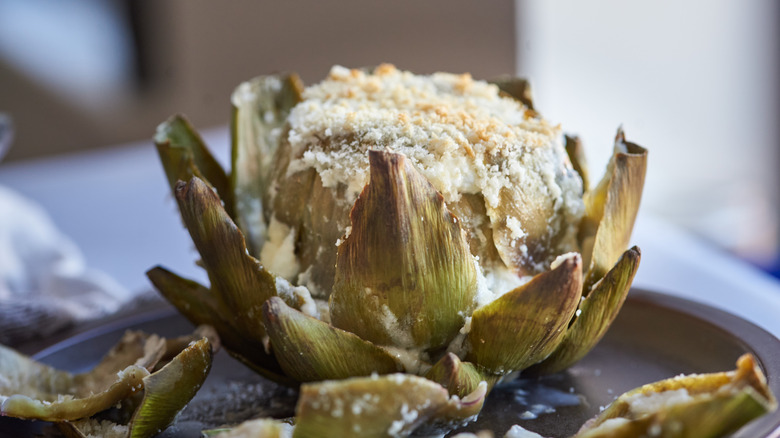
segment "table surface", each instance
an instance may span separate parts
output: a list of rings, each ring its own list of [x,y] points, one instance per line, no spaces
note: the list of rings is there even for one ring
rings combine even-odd
[[[43,206],[50,214],[59,228],[80,246],[89,266],[106,272],[131,291],[137,292],[152,288],[144,273],[155,265],[162,265],[180,274],[205,282],[205,274],[193,264],[197,257],[194,247],[182,225],[153,144],[149,140],[87,152],[38,160],[0,165],[0,184],[13,189]],[[640,211],[631,242],[642,249],[642,260],[634,285],[648,290],[675,295],[728,311],[750,321],[780,337],[780,281],[663,220]],[[206,130],[202,135],[223,164],[229,155],[229,134],[226,128]]]

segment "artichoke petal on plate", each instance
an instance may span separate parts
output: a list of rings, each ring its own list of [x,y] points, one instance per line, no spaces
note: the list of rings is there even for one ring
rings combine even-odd
[[[585,278],[585,296],[589,293],[592,285],[602,278],[615,264],[622,253],[627,248],[638,210],[645,179],[647,160],[647,150],[633,143],[626,141],[624,132],[620,128],[616,136],[614,152],[607,168],[607,172],[595,188],[584,195],[585,215],[581,223],[580,236],[583,257],[587,271]]]
[[[25,419],[33,419],[47,421],[61,421],[74,420],[91,416],[112,406],[136,393],[143,384],[143,378],[150,374],[144,367],[129,366],[121,371],[116,379],[111,385],[97,393],[81,396],[76,396],[66,393],[52,394],[45,399],[41,398],[34,398],[21,394],[13,394],[4,398],[0,406],[0,416],[7,416]]]
[[[287,375],[301,382],[348,378],[355,376],[367,376],[373,373],[386,374],[402,371],[402,367],[389,353],[349,332],[344,331],[289,307],[279,298],[273,297],[265,303],[263,318],[274,354]]]
[[[140,332],[128,331],[91,371],[81,374],[73,374],[55,369],[0,345],[0,372],[5,378],[0,381],[0,415],[50,421],[72,420],[89,416],[106,409],[137,392],[142,386],[142,381],[169,353],[167,340],[155,335],[147,335]]]
[[[295,73],[284,74],[257,77],[239,85],[230,98],[233,108],[231,128],[232,146],[232,171],[230,177],[235,201],[236,221],[246,236],[251,253],[258,257],[265,239],[265,220],[262,200],[266,199],[270,181],[272,160],[280,143],[283,127],[293,106],[302,100],[303,83]]]
[[[448,212],[441,195],[401,154],[379,151],[369,151],[370,179],[355,203],[350,216],[353,225],[338,249],[335,284],[330,299],[331,320],[333,324],[376,344],[412,348],[436,349],[445,345],[457,334],[465,319],[475,306],[477,274],[475,264],[457,217]]]
[[[467,422],[479,413],[485,399],[486,385],[482,384],[473,393],[462,399],[456,396],[450,396],[445,388],[425,378],[404,374],[393,374],[384,376],[364,377],[302,385],[300,398],[296,410],[296,422],[293,437],[319,437],[326,430],[330,436],[349,437],[383,437],[406,436],[423,424],[435,424],[443,428]]]
[[[492,302],[476,310],[472,316],[470,329],[467,335],[468,352],[466,359],[494,373],[503,375],[524,369],[544,359],[554,351],[565,335],[567,326],[574,316],[580,301],[582,288],[582,260],[578,253],[560,258],[558,266],[551,270],[537,275],[529,282],[503,295]]]
[[[217,191],[229,214],[233,217],[233,194],[228,176],[206,146],[202,139],[186,118],[180,115],[175,115],[158,126],[154,139],[157,149],[172,191],[174,191],[178,181],[188,181],[193,177],[197,176]]]
[[[477,390],[481,382],[486,382],[488,392],[500,380],[501,376],[490,373],[469,362],[463,362],[454,354],[450,352],[446,354],[427,371],[424,377],[441,385],[449,391],[450,395],[456,395],[460,397],[465,397]]]
[[[593,287],[590,294],[580,303],[580,312],[568,328],[564,337],[554,352],[542,362],[528,371],[535,373],[552,373],[560,371],[572,365],[584,357],[602,338],[617,315],[628,293],[641,258],[641,253],[637,247],[633,247],[624,253],[613,268],[598,282]]]
[[[178,414],[195,395],[205,380],[210,370],[212,361],[212,349],[208,338],[202,338],[191,343],[168,363],[157,371],[144,377],[139,387],[143,390],[143,395],[128,424],[118,424],[111,421],[86,418],[74,421],[57,423],[58,427],[66,436],[78,438],[93,436],[124,438],[147,438],[158,434],[170,425]]]
[[[777,408],[777,402],[767,385],[765,377],[750,354],[745,354],[737,360],[737,370],[729,372],[681,376],[645,385],[623,394],[597,417],[585,424],[575,438],[652,436],[664,438],[691,437],[720,437],[735,431],[753,419]]]
[[[136,392],[139,385],[165,354],[166,341],[155,335],[146,335],[139,332],[128,332],[91,371],[81,374],[74,374],[56,369],[36,361],[9,348],[0,345],[0,390],[0,416],[51,421],[71,420],[86,417],[106,409]]]

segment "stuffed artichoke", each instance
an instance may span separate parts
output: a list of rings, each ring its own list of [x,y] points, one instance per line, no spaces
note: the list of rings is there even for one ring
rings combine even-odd
[[[619,130],[605,177],[590,189],[578,139],[566,137],[534,110],[525,81],[507,78],[489,84],[466,75],[438,74],[420,77],[384,64],[370,71],[334,67],[325,81],[305,89],[295,74],[260,77],[240,85],[233,94],[232,169],[228,175],[217,163],[187,120],[177,115],[159,126],[155,141],[169,181],[211,284],[207,287],[157,267],[147,273],[160,292],[194,323],[214,325],[227,351],[260,373],[281,383],[333,381],[301,394],[338,394],[337,400],[362,397],[369,390],[409,392],[401,382],[428,388],[433,383],[396,373],[415,374],[443,386],[451,396],[402,427],[460,422],[478,413],[487,390],[507,375],[522,370],[537,373],[560,371],[584,356],[601,338],[621,307],[639,263],[639,249],[627,249],[644,181],[647,151],[625,139]],[[302,400],[298,406],[310,406],[324,404]]]

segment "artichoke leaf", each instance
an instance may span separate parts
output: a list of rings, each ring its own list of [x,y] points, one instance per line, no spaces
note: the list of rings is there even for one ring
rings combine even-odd
[[[298,257],[301,271],[307,272],[307,285],[314,295],[325,298],[330,294],[334,281],[337,256],[337,251],[322,251],[322,248],[332,247],[342,237],[343,231],[350,225],[349,214],[352,204],[343,200],[343,194],[323,186],[321,177],[318,173],[314,178],[305,206],[300,217],[300,230],[298,236]],[[342,185],[340,190],[344,191],[347,187]]]
[[[154,139],[157,149],[172,191],[174,191],[178,180],[187,181],[196,175],[217,191],[225,206],[226,211],[233,217],[233,194],[227,174],[210,152],[200,136],[185,117],[180,115],[175,115],[158,126]]]
[[[447,210],[442,196],[402,155],[381,151],[369,151],[370,180],[358,198],[350,214],[352,228],[338,248],[335,284],[330,298],[331,320],[333,325],[354,333],[376,344],[434,349],[446,345],[458,332],[463,325],[465,317],[476,305],[475,299],[477,275],[475,264],[458,219]]]
[[[617,315],[628,294],[634,276],[637,270],[641,257],[640,248],[634,247],[624,253],[613,268],[597,283],[593,287],[591,292],[580,304],[580,312],[569,327],[563,339],[555,352],[543,361],[528,371],[535,373],[553,373],[563,370],[581,359],[594,347],[604,335]]]
[[[266,333],[261,321],[262,303],[276,293],[275,277],[265,270],[258,260],[248,254],[243,235],[227,214],[215,193],[199,178],[195,177],[187,183],[181,182],[176,185],[176,196],[184,222],[202,259],[203,264],[207,272],[215,298],[222,301],[223,305],[229,312],[221,313],[234,319],[235,328],[246,336],[250,336],[259,341]]]
[[[264,304],[263,320],[275,355],[286,374],[301,382],[305,382],[332,379],[343,379],[355,376],[367,376],[373,373],[386,374],[402,371],[402,368],[389,353],[351,333],[341,330],[289,307],[279,297],[273,297]]]
[[[132,365],[120,371],[119,376],[111,385],[97,393],[83,396],[75,396],[66,393],[52,394],[46,399],[34,398],[21,394],[14,394],[4,398],[0,404],[0,416],[7,416],[25,419],[33,419],[47,421],[65,421],[88,417],[113,406],[134,394],[143,386],[143,378],[150,374],[145,368]]]
[[[626,141],[624,132],[620,128],[616,136],[614,153],[608,165],[607,172],[595,188],[584,195],[585,215],[581,223],[580,238],[583,256],[587,270],[585,281],[585,296],[589,293],[591,287],[613,267],[622,253],[629,245],[629,241],[638,210],[645,179],[647,159],[647,150],[635,144]]]
[[[467,335],[468,351],[466,359],[495,373],[503,375],[526,368],[546,358],[556,349],[566,333],[566,328],[574,316],[580,301],[582,286],[582,261],[579,254],[574,253],[560,258],[560,263],[551,270],[537,275],[531,281],[503,295],[492,302],[476,310],[472,316],[470,329]]]
[[[177,415],[195,395],[202,385],[209,373],[211,367],[213,354],[210,342],[206,337],[193,342],[173,359],[158,371],[144,378],[144,394],[142,402],[130,421],[131,429],[130,438],[142,438],[155,435],[171,424]]]
[[[441,385],[449,391],[450,395],[456,395],[460,397],[464,397],[478,389],[481,382],[486,382],[488,392],[500,380],[500,376],[490,373],[471,363],[462,361],[454,354],[450,352],[446,354],[429,369],[424,377]]]
[[[110,420],[90,418],[58,423],[58,427],[67,437],[82,438],[90,436],[97,436],[123,438],[146,438],[159,434],[172,423],[176,416],[196,394],[209,373],[212,361],[212,348],[208,338],[201,338],[180,351],[173,359],[159,370],[142,378],[143,395],[128,424],[117,424]]]
[[[580,175],[582,182],[583,192],[586,193],[589,191],[590,183],[590,179],[583,145],[581,139],[577,136],[565,135],[565,149],[575,171]]]
[[[585,424],[576,437],[581,438],[612,437],[628,437],[648,435],[663,437],[720,437],[735,431],[751,420],[777,408],[777,402],[767,385],[766,378],[758,367],[752,355],[746,354],[737,359],[737,370],[727,372],[681,376],[641,386],[620,396],[598,416]]]
[[[218,300],[212,291],[196,282],[179,276],[161,267],[156,267],[147,272],[148,277],[157,290],[191,322],[196,325],[207,325],[213,327],[219,335],[220,342],[224,344],[229,354],[246,364],[263,376],[280,383],[291,384],[289,380],[284,374],[274,356],[266,352],[263,345],[263,339],[252,334],[243,332],[234,325],[234,319],[227,315],[232,315],[222,301]]]
[[[231,102],[233,107],[231,127],[232,147],[231,159],[232,169],[230,180],[235,200],[236,222],[247,237],[249,247],[252,254],[258,257],[265,238],[265,221],[262,202],[270,183],[271,171],[270,167],[281,139],[282,129],[293,106],[302,100],[303,85],[299,77],[293,73],[257,77],[239,85],[231,96]]]
[[[450,427],[470,420],[479,413],[485,400],[486,385],[482,384],[471,394],[464,398],[450,397],[446,389],[436,383],[424,378],[405,374],[390,374],[392,375],[354,378],[338,381],[329,381],[302,385],[300,398],[296,410],[296,424],[293,437],[319,437],[326,430],[330,436],[349,437],[387,437],[406,436],[423,424],[436,424],[440,427]]]
[[[498,251],[495,247],[493,233],[493,225],[488,216],[484,196],[480,193],[462,193],[460,199],[455,202],[449,202],[447,205],[453,214],[460,219],[462,227],[467,234],[471,252],[474,256],[478,257],[483,266],[493,264],[500,262],[501,258]]]
[[[486,210],[492,226],[493,243],[504,264],[521,276],[532,275],[542,272],[556,254],[559,254],[558,244],[566,228],[549,223],[548,218],[554,218],[556,206],[539,197],[537,193],[529,193],[524,185],[513,185],[515,186],[501,188],[499,192],[499,202],[494,206],[486,205]],[[522,231],[519,236],[517,227],[509,224],[513,220],[522,225]],[[552,234],[550,230],[558,228],[558,234]]]
[[[129,330],[90,372],[74,374],[56,369],[36,361],[9,348],[0,345],[0,396],[0,415],[50,421],[70,420],[92,415],[106,409],[135,392],[142,378],[148,375],[166,353],[166,343],[163,338]]]

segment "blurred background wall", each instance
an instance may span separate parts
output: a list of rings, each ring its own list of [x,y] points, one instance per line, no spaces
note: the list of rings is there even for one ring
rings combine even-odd
[[[777,265],[780,206],[780,181],[777,176],[780,103],[780,3],[769,0],[742,1],[714,0],[627,2],[616,0],[498,0],[487,3],[467,0],[323,1],[301,0],[295,2],[179,0],[1,0],[0,5],[0,111],[13,115],[17,140],[3,161],[30,159],[149,138],[157,124],[175,112],[183,112],[200,128],[224,125],[229,117],[228,96],[237,83],[252,76],[284,70],[298,71],[309,84],[324,76],[333,63],[354,67],[389,62],[416,72],[467,71],[482,79],[516,71],[532,80],[537,106],[545,116],[584,138],[593,175],[600,175],[610,153],[615,129],[622,124],[629,138],[651,149],[643,210],[678,223],[717,244],[770,269]]]
[[[775,270],[778,241],[780,134],[780,2],[765,0],[742,2],[727,0],[660,0],[649,2],[555,0],[551,1],[518,0],[518,72],[533,79],[535,99],[542,113],[583,137],[591,166],[597,175],[608,158],[616,128],[622,124],[628,137],[650,148],[647,177],[642,208],[677,223],[757,263]]]
[[[438,71],[472,72],[475,77],[485,78],[515,71],[515,17],[513,0],[494,0],[489,8],[471,0],[404,0],[380,2],[303,0],[292,2],[235,0],[227,2],[191,0],[1,0],[0,5],[0,110],[14,115],[17,141],[6,157],[7,161],[100,146],[151,137],[155,126],[173,113],[184,112],[198,128],[227,124],[230,93],[239,82],[257,75],[286,70],[297,71],[308,84],[322,78],[334,63],[357,68],[391,61],[401,68],[423,73]]]

